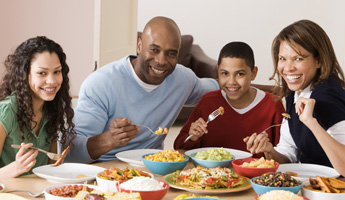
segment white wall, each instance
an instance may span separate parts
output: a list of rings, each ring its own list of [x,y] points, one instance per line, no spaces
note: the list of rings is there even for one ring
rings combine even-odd
[[[7,55],[13,52],[18,45],[29,38],[40,35],[44,35],[60,44],[64,50],[67,56],[67,62],[70,68],[70,84],[71,88],[70,93],[74,96],[78,95],[79,89],[82,82],[92,71],[93,67],[93,36],[94,4],[94,0],[58,0],[54,1],[50,0],[0,0],[0,81],[5,70],[3,63]]]
[[[162,15],[174,19],[181,29],[182,34],[191,34],[194,38],[194,43],[199,44],[206,54],[217,60],[220,49],[227,43],[233,41],[243,41],[249,44],[253,48],[256,60],[256,64],[259,68],[258,76],[254,82],[262,84],[274,84],[274,81],[267,81],[273,72],[273,66],[271,56],[271,44],[274,37],[286,26],[300,19],[309,19],[319,24],[328,34],[332,42],[339,61],[345,72],[345,1],[341,0],[276,0],[176,0],[172,1],[164,0],[138,0],[138,30],[141,31],[144,27],[148,20],[155,16]]]

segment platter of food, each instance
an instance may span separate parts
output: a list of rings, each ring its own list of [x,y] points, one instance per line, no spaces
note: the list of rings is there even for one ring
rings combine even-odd
[[[279,172],[288,173],[294,177],[295,178],[304,182],[308,181],[310,177],[314,178],[317,176],[322,176],[336,178],[340,176],[340,175],[335,169],[325,166],[313,164],[301,163],[290,163],[286,164],[280,164],[277,170]]]
[[[312,200],[321,200],[328,199],[337,200],[341,200],[345,199],[345,182],[341,180],[333,178],[327,177],[316,176],[316,178],[310,178],[309,183],[310,184],[307,184],[303,185],[302,190],[301,192],[303,196],[307,197]]]
[[[107,169],[100,167],[86,164],[76,163],[64,163],[60,165],[55,167],[52,165],[44,165],[33,169],[33,173],[40,177],[52,182],[75,183],[81,183],[87,181],[94,180],[96,177],[97,173],[98,173],[103,171]]]
[[[145,166],[142,160],[142,155],[153,153],[156,153],[164,150],[154,149],[137,149],[133,150],[123,151],[116,154],[115,155],[118,159],[124,162],[126,162],[133,166],[140,167],[145,167]]]
[[[164,181],[168,183],[170,187],[187,191],[195,193],[218,194],[236,192],[247,190],[252,187],[249,179],[245,177],[239,175],[235,172],[228,168],[223,168],[219,167],[215,168],[204,168],[198,165],[198,167],[173,173],[168,175],[164,176]]]
[[[229,148],[222,148],[225,150],[229,152],[230,152],[231,155],[235,157],[235,159],[247,158],[252,157],[252,154],[248,152],[243,151]],[[206,147],[202,148],[199,148],[186,151],[185,154],[186,155],[190,157],[193,154],[202,151],[206,151],[212,149],[219,149],[222,147]]]
[[[4,184],[0,183],[0,194],[5,188]]]

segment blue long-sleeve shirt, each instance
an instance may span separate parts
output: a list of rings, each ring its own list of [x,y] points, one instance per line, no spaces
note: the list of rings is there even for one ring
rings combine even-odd
[[[128,56],[120,60],[110,63],[88,76],[81,86],[77,108],[75,110],[75,117],[74,121],[76,126],[77,138],[73,139],[74,147],[66,159],[67,162],[79,162],[88,163],[96,161],[89,156],[86,144],[89,137],[97,135],[109,130],[109,126],[111,121],[119,117],[131,120],[133,124],[138,124],[145,125],[156,131],[160,127],[165,127],[170,128],[184,105],[197,103],[205,93],[215,90],[219,88],[217,83],[214,79],[198,78],[190,69],[178,64],[173,72],[156,88],[152,91],[148,92],[142,88],[134,78],[127,61]],[[145,128],[140,128],[138,135],[125,146],[118,147],[101,156],[97,161],[107,161],[116,159],[115,154],[122,151],[133,149],[143,149],[147,148],[162,149],[164,140],[167,135],[157,135],[150,132]]]

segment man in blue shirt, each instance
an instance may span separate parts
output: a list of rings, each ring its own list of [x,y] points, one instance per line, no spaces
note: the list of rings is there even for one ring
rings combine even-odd
[[[159,135],[154,134],[144,127],[140,127],[136,125],[145,125],[156,131],[160,126],[170,128],[184,105],[197,103],[205,93],[219,88],[215,80],[206,78],[200,79],[189,69],[177,63],[181,40],[181,33],[175,22],[171,19],[163,17],[155,17],[146,24],[141,37],[138,41],[138,56],[131,55],[106,65],[92,74],[83,82],[79,95],[78,105],[75,111],[75,128],[78,135],[74,142],[74,147],[67,158],[67,161],[89,163],[97,161],[103,161],[114,160],[117,152],[133,149],[163,149],[163,142],[166,136],[165,134]]]

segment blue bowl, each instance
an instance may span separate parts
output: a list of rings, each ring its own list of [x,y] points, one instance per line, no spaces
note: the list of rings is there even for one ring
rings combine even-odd
[[[198,159],[194,157],[197,153],[194,153],[190,155],[190,157],[194,165],[197,166],[199,165],[205,168],[215,168],[219,166],[223,168],[226,167],[226,168],[230,167],[231,162],[236,158],[233,155],[233,159],[229,160],[219,161],[206,160]]]
[[[156,174],[162,175],[166,175],[174,172],[178,170],[182,170],[187,164],[189,160],[190,159],[186,156],[183,157],[187,159],[185,161],[175,162],[165,162],[151,161],[144,158],[146,156],[154,154],[155,153],[149,153],[151,154],[146,154],[142,156],[142,160],[145,166],[152,172]]]
[[[296,194],[301,190],[303,183],[299,180],[297,181],[301,184],[300,185],[291,187],[279,187],[265,186],[257,184],[253,182],[253,179],[260,177],[261,176],[257,176],[257,177],[252,178],[250,182],[251,182],[252,187],[254,190],[258,195],[265,194],[267,192],[274,190],[283,190],[292,192]]]

